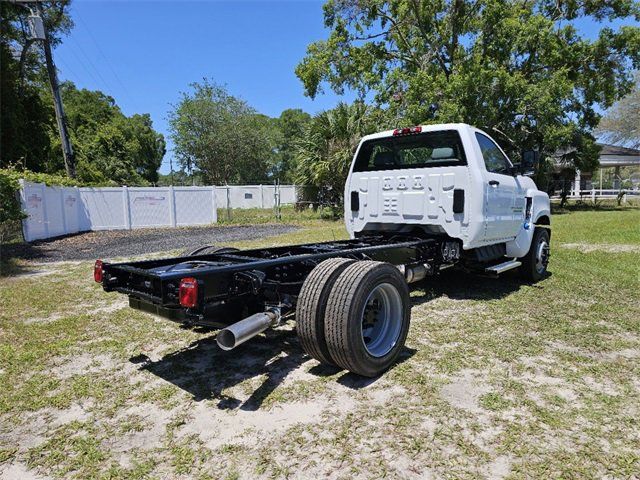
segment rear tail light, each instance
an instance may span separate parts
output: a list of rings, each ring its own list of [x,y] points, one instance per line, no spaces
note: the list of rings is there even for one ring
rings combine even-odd
[[[181,279],[179,287],[179,302],[181,306],[188,308],[192,308],[196,306],[198,298],[198,284],[196,279],[190,277]]]
[[[393,133],[394,136],[402,135],[413,134],[421,133],[423,127],[419,126],[413,126],[415,127],[411,127],[395,129]]]
[[[102,283],[103,277],[103,264],[102,260],[97,259],[94,265],[94,278],[95,282],[100,283]]]

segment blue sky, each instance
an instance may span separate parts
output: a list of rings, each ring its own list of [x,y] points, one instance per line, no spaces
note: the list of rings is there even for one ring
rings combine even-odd
[[[205,77],[227,85],[232,94],[243,98],[261,113],[277,117],[285,108],[300,108],[310,113],[333,107],[341,99],[351,102],[353,95],[340,97],[329,91],[313,100],[304,96],[302,85],[295,75],[294,68],[304,56],[308,44],[329,35],[323,24],[322,2],[309,0],[271,2],[263,1],[108,1],[74,0],[70,13],[75,22],[75,28],[53,54],[62,79],[72,80],[79,88],[98,89],[112,96],[125,114],[150,113],[156,129],[165,135],[169,147],[160,172],[167,173],[172,155],[166,118],[172,104],[177,102],[181,91],[188,91],[188,85]],[[591,21],[581,21],[578,27],[588,37],[596,37],[600,26]],[[615,28],[623,22],[615,22]]]
[[[341,98],[330,92],[313,100],[304,96],[302,85],[293,72],[295,67],[305,54],[307,45],[313,41],[327,37],[328,33],[323,24],[322,5],[321,1],[255,2],[115,1],[106,2],[76,0],[70,11],[76,27],[55,51],[55,59],[61,78],[71,80],[80,88],[98,89],[112,96],[125,114],[150,113],[156,129],[168,137],[167,114],[171,104],[178,101],[180,92],[187,90],[190,83],[206,77],[227,85],[231,93],[241,97],[260,112],[272,116],[278,116],[285,108],[300,108],[311,113],[333,107]],[[169,148],[160,171],[168,173],[171,154]]]

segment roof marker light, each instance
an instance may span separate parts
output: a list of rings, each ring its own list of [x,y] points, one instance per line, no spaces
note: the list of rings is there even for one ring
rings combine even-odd
[[[393,135],[395,136],[413,134],[421,133],[422,131],[422,127],[420,126],[415,126],[411,127],[399,128],[393,131]]]

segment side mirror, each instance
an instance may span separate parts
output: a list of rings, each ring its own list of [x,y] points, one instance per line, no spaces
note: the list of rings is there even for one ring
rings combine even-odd
[[[540,158],[540,152],[536,150],[527,150],[522,152],[522,160],[520,164],[520,171],[522,175],[533,175],[537,166],[538,166]]]

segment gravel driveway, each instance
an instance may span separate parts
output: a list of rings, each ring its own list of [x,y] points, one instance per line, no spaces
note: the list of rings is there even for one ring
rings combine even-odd
[[[2,247],[2,256],[30,259],[46,262],[72,260],[90,260],[98,258],[126,257],[178,249],[189,249],[210,244],[223,245],[229,242],[269,237],[295,231],[297,227],[286,225],[252,225],[248,226],[217,226],[153,229],[98,231],[83,233],[50,240],[33,242],[32,244],[6,245]]]

